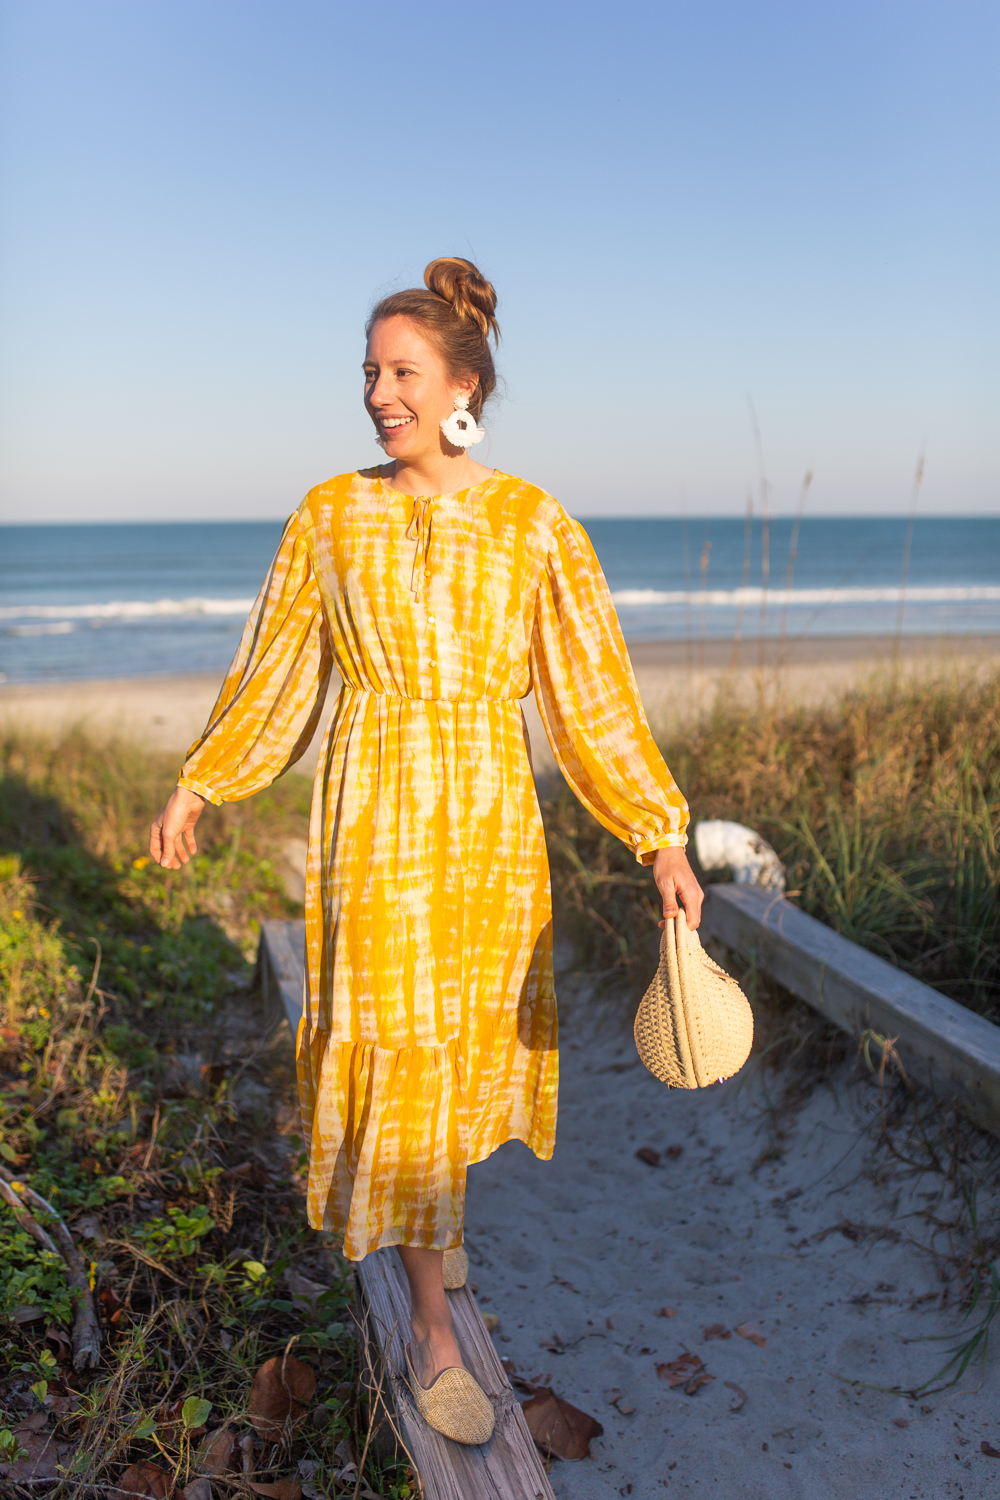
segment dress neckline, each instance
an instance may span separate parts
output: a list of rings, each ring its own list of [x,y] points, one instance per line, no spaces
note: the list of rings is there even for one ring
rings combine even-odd
[[[395,489],[385,481],[382,475],[383,464],[376,467],[375,481],[381,490],[390,495],[397,496],[405,501],[458,499],[477,490],[483,490],[508,476],[495,467],[490,477],[476,484],[457,491],[444,492],[433,495],[416,495]]]

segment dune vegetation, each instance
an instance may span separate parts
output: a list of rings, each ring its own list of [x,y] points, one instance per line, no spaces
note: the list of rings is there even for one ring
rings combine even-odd
[[[1000,1019],[1000,678],[924,683],[881,677],[824,708],[801,708],[767,700],[743,708],[721,691],[714,710],[700,725],[663,746],[669,764],[690,802],[693,818],[724,818],[750,825],[772,843],[786,867],[788,895],[805,910],[844,935],[988,1018]],[[647,972],[656,941],[652,885],[622,844],[591,819],[562,787],[545,804],[556,912],[588,964],[633,985]]]
[[[173,759],[75,734],[53,741],[11,731],[0,742],[0,1275],[0,1462],[7,1494],[106,1495],[126,1480],[164,1497],[213,1474],[241,1475],[283,1500],[299,1494],[406,1497],[415,1492],[407,1463],[380,1464],[366,1451],[348,1268],[304,1222],[301,1143],[287,1033],[265,1026],[251,977],[259,921],[302,911],[287,898],[274,851],[284,838],[305,834],[310,785],[293,775],[251,802],[207,811],[199,826],[200,854],[182,878],[160,870],[145,857],[146,827],[176,773]],[[665,750],[697,817],[729,817],[757,828],[781,853],[793,899],[843,933],[992,1019],[1000,1019],[1000,679],[929,686],[882,681],[823,709],[720,704],[704,723]],[[651,878],[562,789],[544,799],[557,921],[587,968],[604,974],[623,1004],[649,974],[657,936]],[[80,1309],[89,1296],[99,1328],[99,1363],[90,1365]],[[79,1257],[75,1285],[60,1227]]]

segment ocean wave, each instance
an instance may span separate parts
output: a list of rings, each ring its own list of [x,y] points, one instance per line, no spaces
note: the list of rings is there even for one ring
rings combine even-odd
[[[720,607],[773,605],[790,606],[873,604],[898,604],[902,595],[906,603],[1000,602],[1000,586],[914,586],[901,590],[898,586],[870,588],[822,588],[764,589],[754,587],[720,590],[661,591],[646,589],[627,589],[614,592],[612,598],[618,607],[637,607],[661,605],[715,606]]]
[[[76,629],[75,624],[69,621],[61,621],[56,623],[20,625],[10,627],[4,630],[0,630],[0,634],[20,637],[46,635],[59,635],[73,633]]]
[[[147,617],[247,615],[254,602],[253,598],[225,599],[192,597],[180,600],[166,598],[154,601],[112,601],[105,603],[87,603],[68,605],[18,605],[0,606],[0,620],[35,619],[58,619],[62,621],[77,619],[138,619]]]

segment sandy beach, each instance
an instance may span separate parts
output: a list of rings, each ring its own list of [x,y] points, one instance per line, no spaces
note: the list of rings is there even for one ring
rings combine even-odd
[[[616,1496],[703,1495],[718,1500],[971,1500],[1000,1493],[1000,1461],[981,1446],[1000,1451],[1000,1366],[992,1355],[983,1378],[975,1364],[951,1390],[915,1401],[876,1387],[915,1387],[938,1370],[964,1331],[960,1311],[939,1309],[947,1270],[928,1251],[927,1206],[945,1220],[955,1216],[940,1176],[911,1174],[874,1156],[874,1087],[848,1062],[819,1085],[775,1153],[766,1083],[752,1062],[736,1080],[704,1092],[669,1090],[648,1075],[637,1058],[627,1017],[603,1015],[593,996],[567,1002],[573,986],[562,983],[560,1127],[553,1162],[540,1163],[514,1142],[470,1170],[467,1239],[482,1311],[498,1313],[497,1347],[523,1377],[545,1384],[604,1424],[589,1461],[554,1464],[550,1481],[561,1500],[613,1500]],[[698,1356],[711,1378],[691,1396],[656,1372],[688,1353]],[[998,1205],[981,1195],[980,1213],[992,1222]],[[658,1167],[636,1158],[643,1146],[659,1154]]]
[[[920,637],[809,638],[801,641],[744,641],[737,647],[728,641],[652,642],[630,644],[630,654],[647,714],[654,729],[665,733],[708,712],[720,692],[748,703],[762,693],[797,703],[818,703],[871,674],[897,669],[910,676],[932,677],[973,674],[995,668],[1000,659],[1000,636],[944,638]],[[220,674],[195,674],[175,676],[105,679],[19,685],[0,684],[0,721],[57,733],[76,722],[102,734],[119,733],[181,757],[202,731],[220,688]],[[531,694],[523,703],[536,774],[548,774],[556,769]],[[303,773],[312,775],[322,730],[297,767]],[[333,683],[327,703],[332,708],[336,687]]]

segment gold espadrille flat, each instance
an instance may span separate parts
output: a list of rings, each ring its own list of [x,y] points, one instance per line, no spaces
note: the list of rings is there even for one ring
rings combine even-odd
[[[446,1290],[457,1290],[464,1286],[468,1277],[469,1265],[469,1259],[463,1245],[444,1251],[443,1262],[443,1274],[444,1286]]]
[[[440,1373],[429,1388],[424,1388],[416,1378],[408,1344],[405,1350],[410,1386],[418,1411],[427,1425],[453,1441],[466,1445],[476,1446],[486,1443],[493,1434],[495,1417],[492,1404],[472,1375],[462,1367],[450,1367]]]

